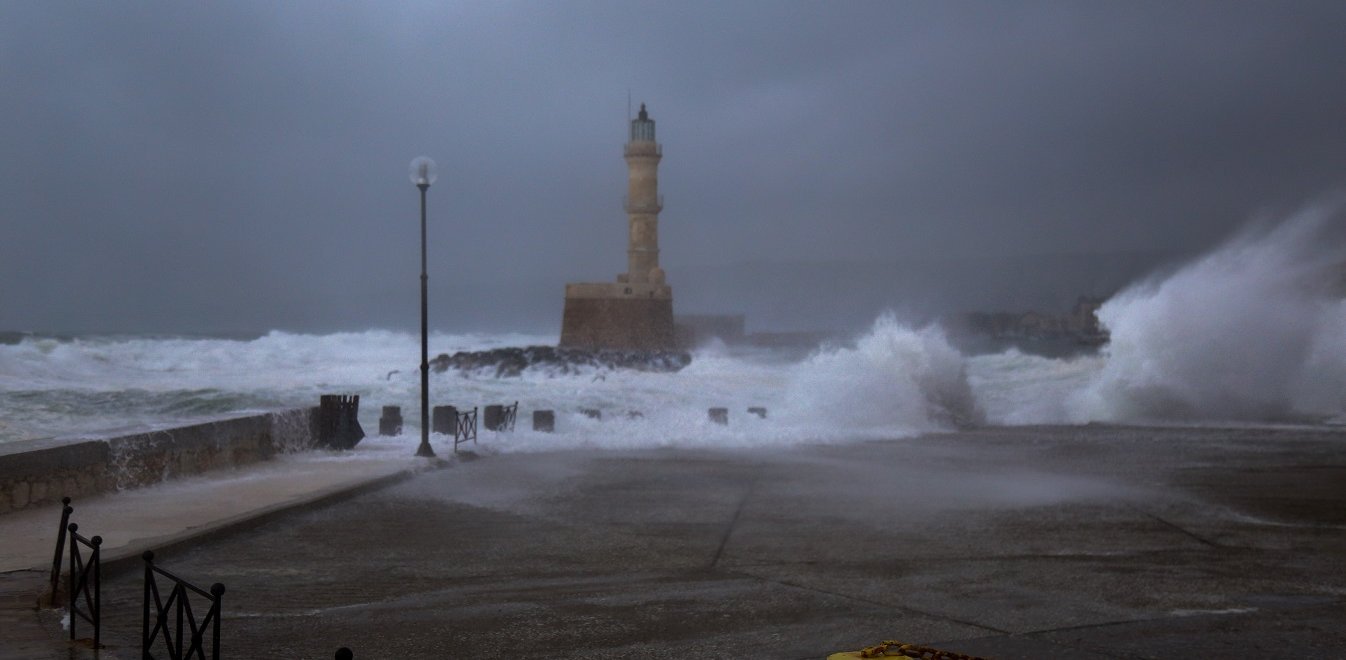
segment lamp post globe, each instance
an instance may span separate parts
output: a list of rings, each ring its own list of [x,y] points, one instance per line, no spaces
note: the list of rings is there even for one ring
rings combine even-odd
[[[426,156],[421,156],[411,160],[409,171],[409,176],[413,184],[419,186],[428,186],[434,183],[437,178],[437,167],[434,160]]]
[[[428,386],[429,382],[428,347],[428,308],[427,299],[428,285],[426,247],[426,192],[437,177],[436,163],[430,158],[422,155],[411,161],[409,171],[410,180],[420,190],[421,270],[421,442],[415,455],[434,458],[435,454],[429,442],[430,427]]]

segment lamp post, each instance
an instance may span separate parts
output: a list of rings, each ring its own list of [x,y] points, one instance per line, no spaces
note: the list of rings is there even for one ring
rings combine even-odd
[[[421,314],[421,440],[416,455],[423,457],[434,457],[435,454],[429,442],[430,426],[428,385],[429,381],[428,348],[428,310],[427,297],[428,285],[426,247],[426,194],[429,187],[437,179],[436,163],[427,156],[419,156],[410,163],[410,180],[420,189],[421,214],[420,218],[421,242],[421,289],[420,294]]]

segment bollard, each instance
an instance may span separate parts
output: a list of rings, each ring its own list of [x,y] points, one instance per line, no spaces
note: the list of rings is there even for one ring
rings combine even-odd
[[[482,424],[485,429],[493,431],[501,431],[504,420],[504,406],[499,404],[492,404],[484,407],[483,412]]]
[[[455,435],[457,429],[458,411],[456,407],[451,405],[447,406],[435,406],[432,410],[432,430],[433,432],[451,436]]]
[[[553,410],[535,410],[533,413],[533,430],[540,432],[554,432],[555,422],[555,416]]]
[[[349,648],[343,647],[337,650],[335,654],[335,660],[354,660],[353,652]]]
[[[341,449],[351,449],[366,436],[358,420],[359,395],[321,395],[319,411],[319,444],[328,448]]]
[[[395,436],[401,434],[403,426],[403,421],[400,410],[400,406],[382,406],[383,413],[379,421],[379,434],[382,436]]]
[[[708,410],[708,414],[710,421],[722,425],[728,425],[728,409],[721,407],[715,407]]]
[[[747,410],[748,413],[758,416],[761,419],[765,419],[767,416],[767,409],[764,407],[749,407]]]
[[[587,417],[592,419],[601,420],[602,416],[601,410],[597,409],[587,408],[582,408],[581,411]]]

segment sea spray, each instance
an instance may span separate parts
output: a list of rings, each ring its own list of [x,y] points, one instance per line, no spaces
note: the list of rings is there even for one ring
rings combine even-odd
[[[843,428],[850,432],[862,430],[879,431],[902,435],[981,423],[982,415],[969,388],[963,356],[950,345],[940,327],[931,325],[916,331],[900,323],[890,312],[881,316],[854,347],[835,347],[822,350],[794,368],[784,402],[783,418],[796,425]]]
[[[1072,418],[1125,421],[1246,422],[1319,419],[1341,414],[1346,388],[1346,307],[1341,288],[1346,261],[1346,223],[1339,203],[1312,206],[1276,226],[1248,229],[1213,251],[1164,278],[1135,284],[1104,304],[1098,316],[1112,335],[1103,368],[1073,403]]]
[[[966,379],[964,358],[950,346],[938,326],[915,329],[900,324],[893,315],[885,315],[851,345],[825,346],[800,363],[746,357],[718,344],[697,352],[690,366],[675,375],[617,371],[593,378],[560,377],[541,380],[496,379],[478,384],[522,388],[540,384],[533,397],[524,398],[538,407],[558,409],[555,433],[535,433],[523,428],[513,433],[481,436],[489,451],[531,451],[570,448],[634,449],[655,447],[720,448],[780,447],[805,443],[824,443],[909,436],[932,430],[950,430],[982,419]],[[709,407],[726,407],[730,413],[727,426],[709,420]],[[578,411],[579,406],[603,410],[603,419],[590,419]],[[756,405],[769,409],[765,420],[746,411]]]
[[[968,381],[979,407],[983,410],[987,423],[1002,425],[1077,423],[1089,421],[1074,403],[1075,394],[1090,385],[1102,370],[1105,360],[1104,356],[1088,354],[1067,358],[1050,358],[1027,353],[1011,348],[1001,353],[980,355],[967,358]]]
[[[517,377],[453,373],[431,374],[431,404],[467,407],[519,401],[523,421],[537,408],[556,411],[557,432],[500,434],[484,433],[480,442],[493,450],[520,451],[574,447],[739,447],[888,438],[986,421],[995,424],[1176,421],[1182,423],[1319,419],[1342,415],[1346,378],[1346,307],[1341,298],[1346,227],[1337,207],[1320,207],[1300,214],[1279,226],[1248,231],[1185,267],[1130,287],[1104,305],[1100,317],[1112,334],[1112,344],[1100,355],[1060,360],[1013,352],[965,358],[952,348],[937,327],[911,328],[884,314],[855,342],[820,349],[802,360],[793,354],[713,343],[697,351],[688,367],[674,374],[597,369],[577,375],[526,370]],[[28,335],[0,346],[0,441],[184,425],[213,417],[315,405],[321,393],[361,394],[363,426],[373,429],[381,405],[401,405],[407,422],[401,441],[412,451],[419,435],[419,337],[408,333],[373,330],[319,335],[273,332],[252,340],[167,337],[47,337]],[[434,354],[555,343],[555,336],[434,334],[429,343]],[[707,421],[709,407],[728,407],[731,421],[726,427]],[[765,420],[745,412],[759,406],[770,410]],[[588,419],[580,410],[601,409],[603,420]]]

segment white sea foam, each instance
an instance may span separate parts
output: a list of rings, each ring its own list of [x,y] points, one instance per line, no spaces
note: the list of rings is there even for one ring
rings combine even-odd
[[[515,435],[488,435],[498,450],[521,450],[578,447],[743,446],[900,436],[977,421],[978,412],[964,374],[964,361],[936,328],[910,329],[886,315],[852,345],[823,349],[801,362],[785,361],[775,354],[713,346],[697,353],[691,365],[677,374],[613,371],[561,375],[529,370],[514,379],[452,372],[431,374],[432,404],[468,407],[519,401],[522,417]],[[382,405],[400,405],[410,435],[419,425],[419,341],[406,333],[373,331],[328,335],[303,335],[275,332],[251,341],[202,339],[95,338],[76,340],[32,339],[0,349],[0,399],[9,439],[73,434],[129,426],[165,426],[220,414],[315,404],[320,394],[334,392],[362,394],[362,424],[373,431]],[[506,336],[436,336],[431,339],[432,353],[556,342],[554,337]],[[532,433],[528,416],[539,408],[557,411],[557,433]],[[731,424],[712,424],[706,412],[711,407],[729,408]],[[602,410],[602,420],[592,420],[580,412],[587,408]],[[748,407],[767,407],[766,420],[747,413]]]
[[[1346,390],[1346,302],[1341,295],[1346,269],[1346,230],[1339,205],[1321,205],[1306,210],[1278,225],[1248,229],[1216,250],[1164,278],[1140,283],[1118,294],[1101,308],[1099,318],[1112,334],[1101,371],[1072,402],[1072,418],[1135,421],[1263,421],[1324,418],[1341,414]]]
[[[852,348],[833,348],[819,352],[792,369],[791,380],[784,399],[781,417],[793,424],[826,427],[839,424],[851,430],[866,430],[903,435],[978,423],[982,418],[967,381],[964,359],[949,343],[936,325],[914,331],[886,313]]]
[[[690,366],[675,374],[598,370],[565,376],[530,370],[515,378],[448,372],[431,376],[432,404],[468,407],[519,401],[521,416],[515,434],[481,435],[502,452],[569,447],[749,446],[904,436],[984,421],[995,424],[1174,421],[1184,423],[1346,419],[1346,307],[1341,290],[1346,260],[1346,227],[1337,207],[1320,206],[1278,224],[1247,231],[1187,266],[1128,288],[1104,305],[1099,316],[1112,333],[1112,344],[1100,355],[1057,360],[1014,351],[965,358],[949,345],[938,327],[912,328],[885,314],[862,336],[793,361],[773,352],[712,345],[699,350]],[[133,426],[170,426],[224,414],[316,404],[320,393],[360,393],[363,425],[373,431],[382,405],[401,405],[410,443],[419,424],[419,337],[408,333],[374,330],[320,335],[273,332],[253,340],[130,337],[30,338],[0,348],[0,441],[68,435]],[[431,354],[555,343],[556,336],[433,334]],[[556,410],[556,434],[529,431],[531,410]],[[706,418],[708,407],[728,407],[730,425],[716,425]],[[765,420],[747,414],[755,405],[769,409]],[[602,410],[602,421],[583,416],[584,407]]]

